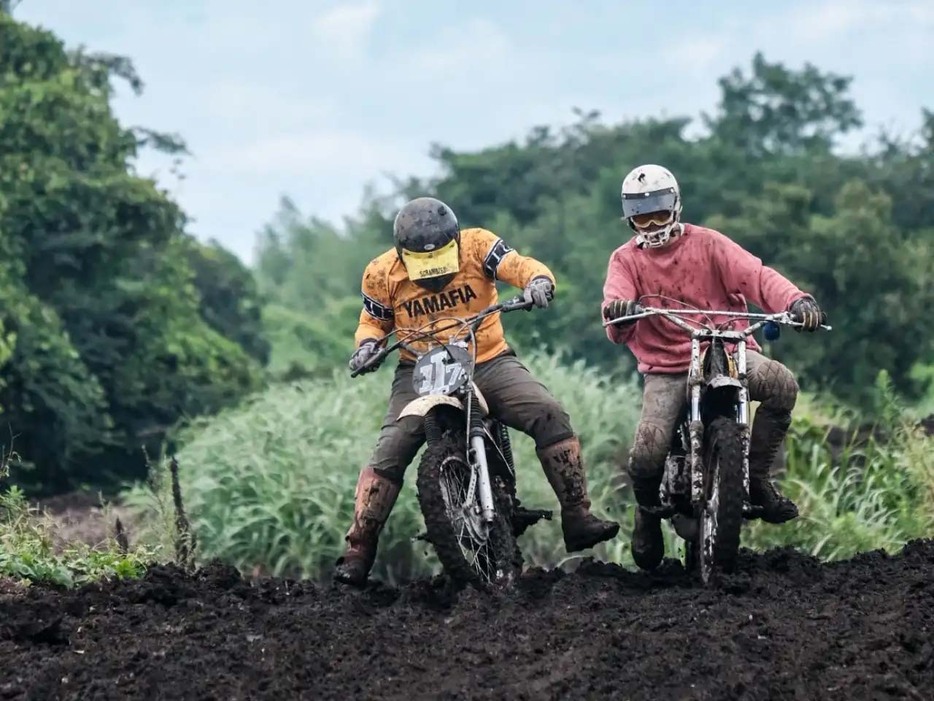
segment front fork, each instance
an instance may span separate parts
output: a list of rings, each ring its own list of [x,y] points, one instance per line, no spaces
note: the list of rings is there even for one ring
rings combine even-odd
[[[749,489],[749,466],[748,461],[750,433],[749,406],[749,400],[747,378],[746,340],[741,340],[737,343],[736,354],[737,374],[742,386],[738,391],[737,421],[742,428],[742,446],[744,490],[748,501]]]
[[[704,379],[700,361],[700,341],[696,337],[692,341],[692,359],[689,372],[690,410],[689,425],[691,452],[690,464],[691,474],[691,500],[694,505],[701,505],[705,503],[704,477],[702,461],[703,457],[702,451],[704,428],[701,418],[701,388]],[[748,463],[749,441],[749,400],[746,379],[747,370],[746,355],[746,341],[740,340],[737,344],[736,354],[737,374],[742,386],[737,391],[737,421],[743,429],[743,476],[745,493],[749,494],[749,474]]]
[[[468,460],[475,476],[482,518],[485,522],[490,523],[494,518],[494,502],[489,468],[486,449],[485,434],[481,416],[472,394],[468,394]]]

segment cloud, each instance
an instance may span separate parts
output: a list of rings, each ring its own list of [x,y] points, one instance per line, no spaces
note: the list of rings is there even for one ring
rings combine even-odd
[[[291,92],[282,87],[277,89],[270,85],[253,83],[232,78],[224,78],[205,87],[205,117],[232,120],[244,126],[243,121],[252,121],[258,130],[296,128],[333,119],[338,111],[334,99],[317,96],[311,98],[307,93],[296,90]]]
[[[402,142],[385,140],[359,132],[335,128],[322,128],[312,130],[281,134],[257,140],[242,147],[229,148],[211,155],[204,164],[214,172],[250,174],[254,176],[268,174],[278,177],[314,175],[323,179],[378,172],[384,169],[391,169],[397,164],[413,160],[413,151]]]
[[[155,172],[196,219],[195,232],[228,240],[242,254],[251,235],[272,215],[280,194],[292,195],[304,211],[335,218],[354,209],[364,185],[387,172],[427,176],[438,170],[426,154],[432,142],[470,150],[524,136],[534,124],[562,125],[574,121],[571,106],[600,109],[608,120],[666,114],[693,116],[711,109],[720,95],[715,80],[738,66],[747,72],[753,51],[797,69],[807,60],[825,71],[855,76],[852,93],[869,124],[914,121],[933,67],[934,3],[930,0],[797,0],[740,7],[723,0],[678,12],[666,26],[667,45],[659,47],[656,13],[647,5],[603,1],[584,11],[559,0],[541,0],[532,14],[519,3],[476,3],[460,6],[428,0],[284,0],[268,9],[245,0],[194,0],[154,3],[101,0],[82,4],[67,0],[25,0],[16,13],[59,28],[69,43],[132,55],[148,87],[140,99],[121,90],[114,104],[121,121],[181,133],[196,155],[182,166],[188,178],[179,184],[166,172],[172,161],[149,153],[139,160],[141,172]]]
[[[925,27],[929,29],[934,25],[934,6],[927,0],[889,0],[883,3],[866,0],[831,0],[822,4],[811,4],[796,9],[788,18],[795,36],[801,40],[815,43],[838,38],[842,35],[877,27],[883,35],[887,25],[898,33],[913,33]]]
[[[444,77],[453,80],[466,77],[477,80],[485,73],[511,74],[519,67],[518,60],[522,57],[511,44],[506,34],[495,24],[487,20],[472,19],[458,24],[455,30],[447,30],[440,33],[436,41],[416,48],[406,48],[405,52],[395,55],[394,60],[406,74],[425,79]]]
[[[317,44],[325,47],[344,59],[358,59],[364,55],[375,23],[381,13],[382,8],[376,0],[367,0],[363,2],[343,3],[317,16],[312,23],[312,35]]]
[[[725,36],[707,35],[699,35],[687,37],[674,41],[664,54],[665,59],[669,66],[679,71],[686,71],[695,76],[704,76],[709,75],[711,69],[727,56],[730,43]]]

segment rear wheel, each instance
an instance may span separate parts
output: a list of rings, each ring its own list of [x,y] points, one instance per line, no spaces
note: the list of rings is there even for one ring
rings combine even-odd
[[[484,521],[481,513],[478,488],[468,461],[464,436],[460,432],[448,431],[427,447],[419,465],[417,480],[418,499],[426,525],[426,539],[431,542],[446,573],[453,579],[483,588],[509,588],[521,572],[522,560],[508,515],[510,504],[502,478],[491,474],[491,483],[494,501],[494,519],[489,523]]]
[[[729,572],[735,567],[740,542],[743,507],[745,496],[743,477],[743,452],[742,429],[734,420],[726,417],[716,417],[706,429],[705,452],[705,505],[700,515],[697,544],[691,550],[695,556],[702,581],[706,584],[718,571]]]

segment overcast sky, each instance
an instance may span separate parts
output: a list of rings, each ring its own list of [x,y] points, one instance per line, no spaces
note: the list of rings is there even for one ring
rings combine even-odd
[[[151,154],[140,159],[139,172],[157,177],[195,220],[190,229],[201,238],[216,238],[249,262],[257,231],[274,216],[281,194],[292,196],[302,211],[335,221],[356,210],[368,181],[386,189],[385,173],[427,175],[434,171],[427,152],[432,141],[467,150],[521,137],[536,124],[560,125],[573,120],[571,107],[600,110],[608,122],[644,115],[693,115],[712,110],[717,98],[716,79],[738,65],[746,67],[757,49],[796,68],[805,62],[855,77],[853,92],[871,127],[882,125],[907,132],[917,127],[922,106],[934,108],[934,0],[825,0],[749,2],[734,0],[577,0],[444,0],[266,0],[23,0],[14,13],[18,19],[52,29],[70,45],[131,56],[147,87],[140,98],[123,86],[114,106],[122,122],[182,134],[194,155],[184,164],[185,181],[178,182],[168,173],[169,161]],[[620,163],[620,176],[636,164]]]

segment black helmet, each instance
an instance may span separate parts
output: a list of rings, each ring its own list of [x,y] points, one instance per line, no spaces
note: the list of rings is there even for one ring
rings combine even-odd
[[[401,208],[394,221],[393,233],[396,250],[408,272],[409,278],[421,286],[436,292],[444,288],[459,270],[459,255],[460,229],[454,212],[444,203],[437,199],[429,197],[420,197],[410,201]]]

